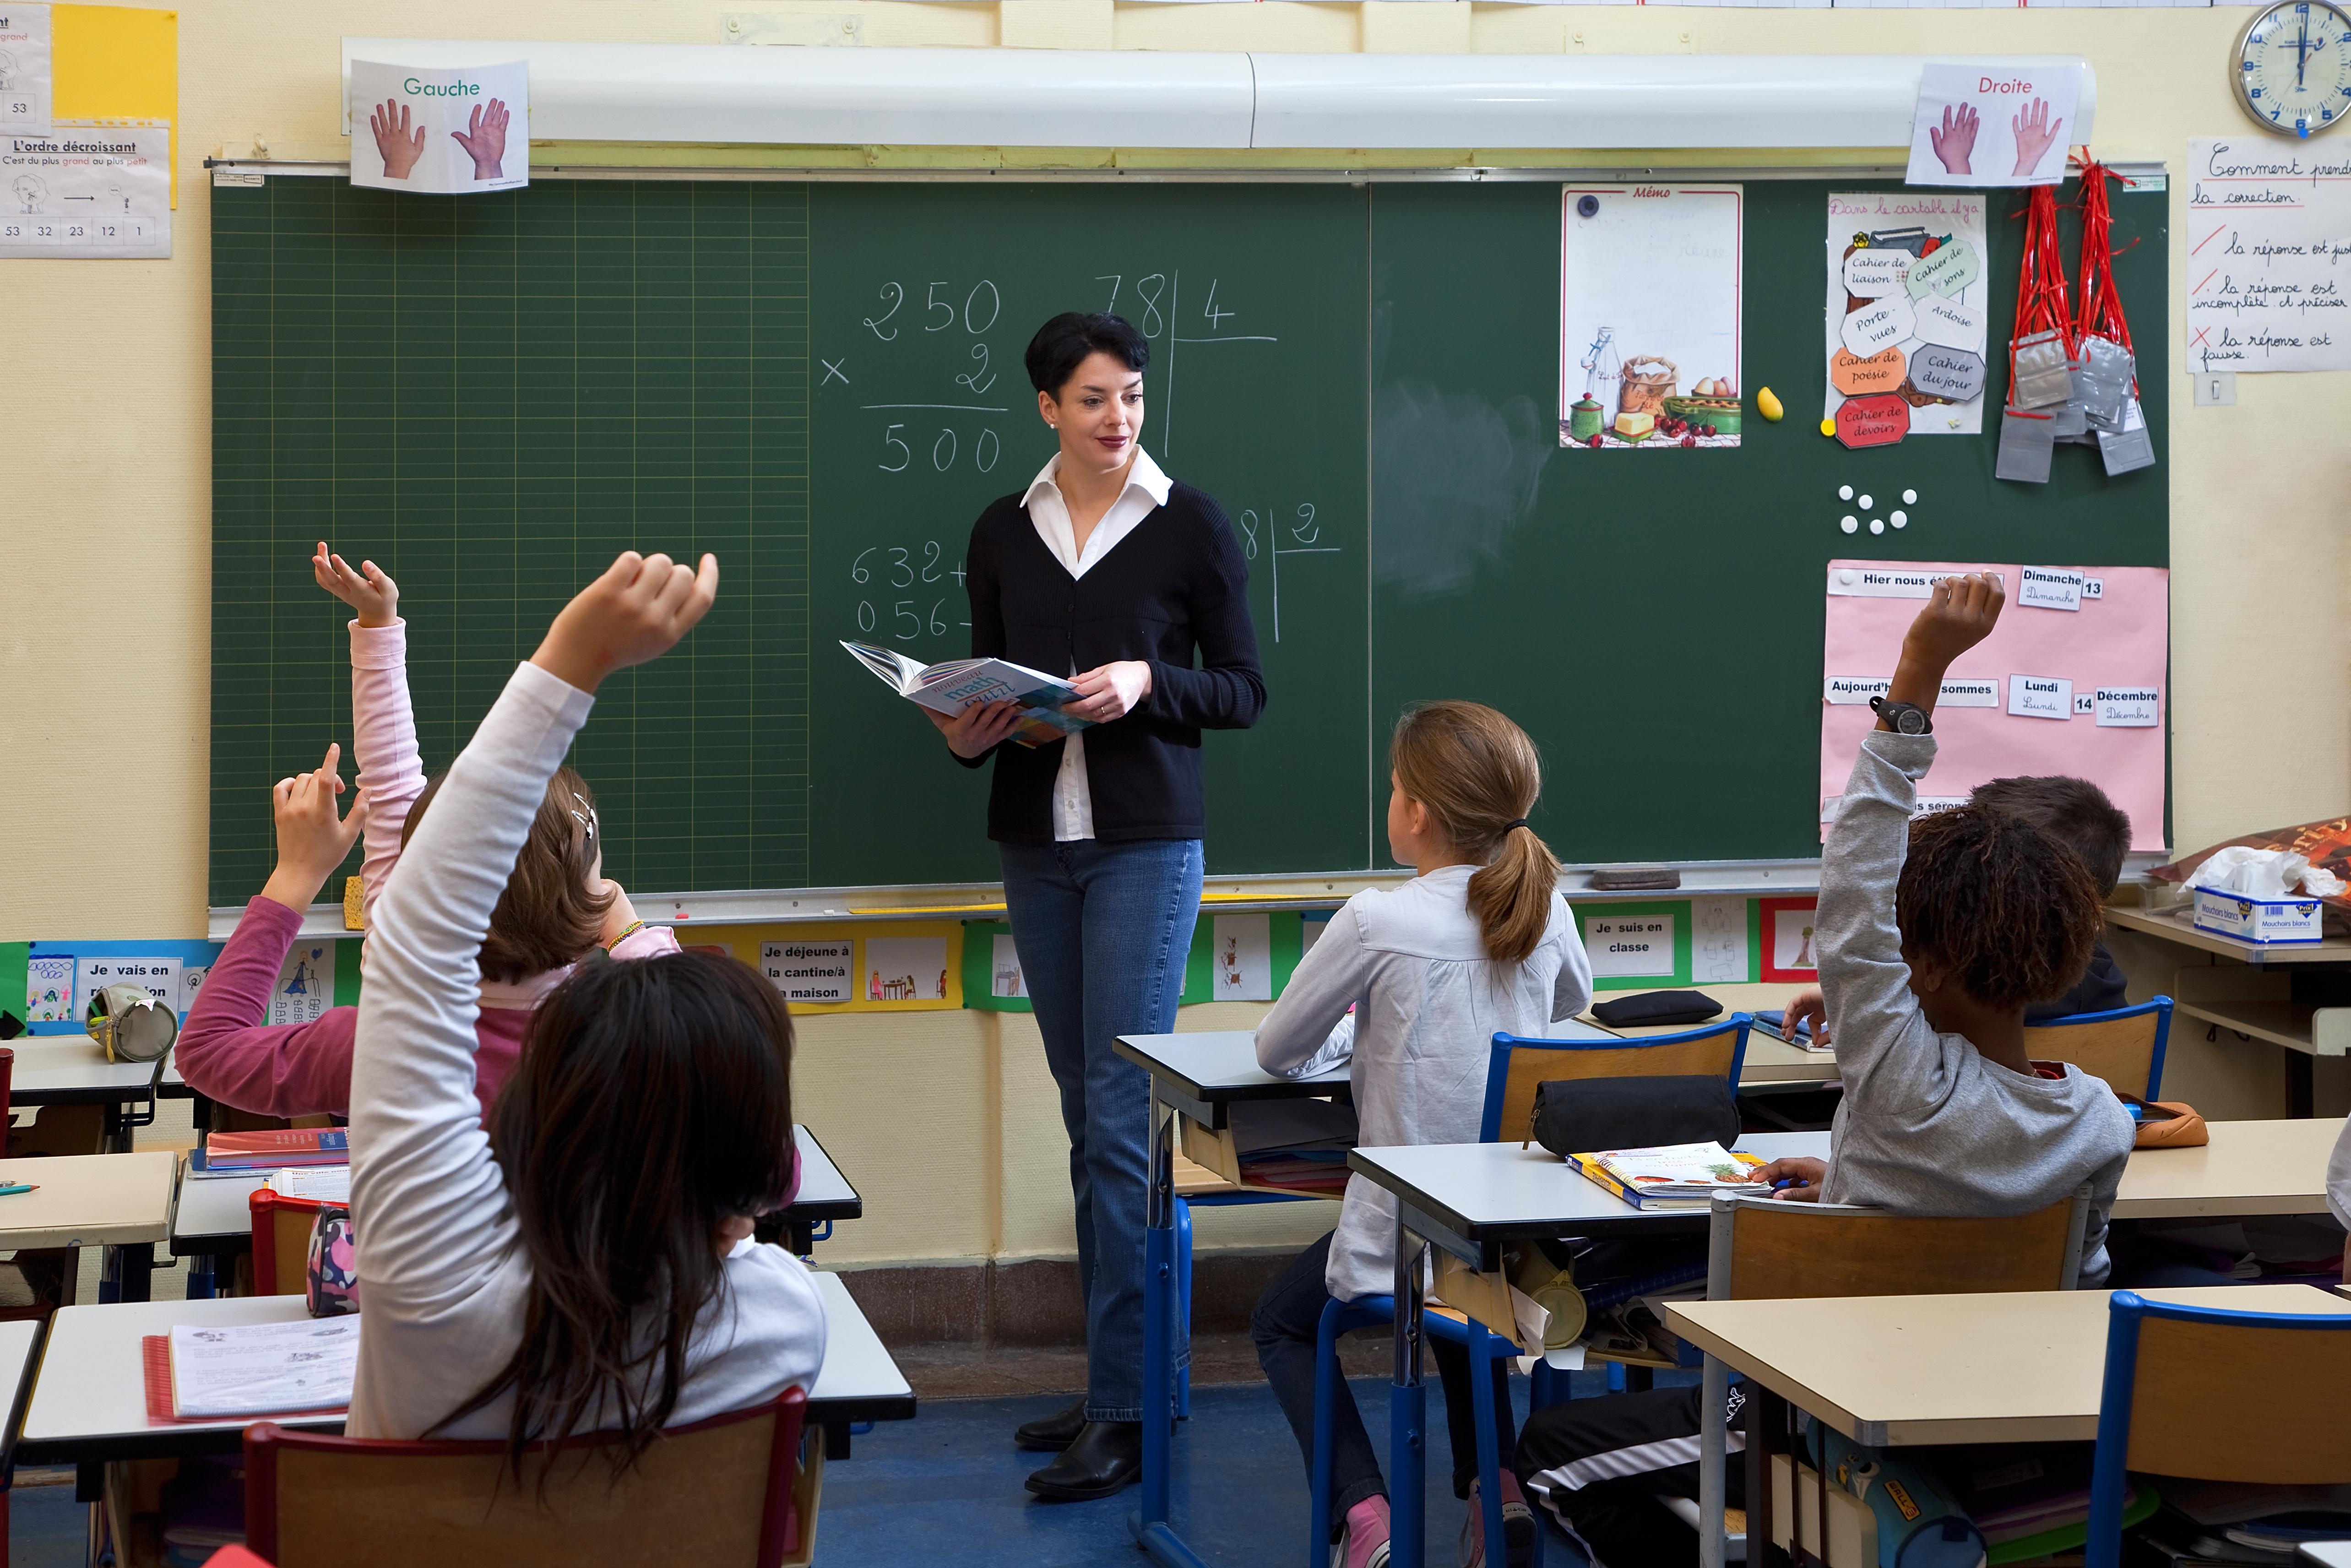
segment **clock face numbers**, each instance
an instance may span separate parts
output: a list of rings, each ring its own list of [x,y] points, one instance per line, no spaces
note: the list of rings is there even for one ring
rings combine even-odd
[[[2241,99],[2256,120],[2279,134],[2305,137],[2329,128],[2351,114],[2351,18],[2324,0],[2296,0],[2270,7],[2252,21],[2242,38],[2236,63]]]

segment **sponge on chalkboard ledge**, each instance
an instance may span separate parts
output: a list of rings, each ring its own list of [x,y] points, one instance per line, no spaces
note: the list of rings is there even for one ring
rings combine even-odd
[[[1678,870],[1658,866],[1614,866],[1596,869],[1591,873],[1589,886],[1593,891],[1673,890],[1681,886]]]

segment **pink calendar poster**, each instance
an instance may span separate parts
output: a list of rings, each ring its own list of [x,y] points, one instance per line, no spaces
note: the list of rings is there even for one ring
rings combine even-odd
[[[1934,713],[1938,758],[1919,789],[1922,807],[1957,804],[1989,779],[2016,775],[2070,774],[2095,780],[2131,819],[2133,850],[2164,851],[2166,677],[2168,673],[2168,570],[1840,560],[1827,566],[1820,796],[1823,835],[1834,816],[1862,737],[1877,722],[1868,699],[1887,690],[1905,632],[1938,578],[1986,570],[2001,575],[2008,602],[1994,633],[1951,668]]]

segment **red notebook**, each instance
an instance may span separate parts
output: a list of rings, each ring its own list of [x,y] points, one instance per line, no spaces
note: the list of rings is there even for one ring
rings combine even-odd
[[[350,1158],[348,1130],[343,1128],[301,1128],[237,1133],[214,1133],[205,1139],[205,1162],[209,1168],[269,1170],[294,1166],[349,1164]]]
[[[181,1417],[176,1415],[169,1334],[141,1336],[142,1368],[147,1416],[151,1427],[167,1427],[188,1424],[217,1425],[224,1417]],[[287,1413],[288,1417],[314,1418],[348,1414],[346,1409]],[[245,1418],[256,1423],[269,1416]]]

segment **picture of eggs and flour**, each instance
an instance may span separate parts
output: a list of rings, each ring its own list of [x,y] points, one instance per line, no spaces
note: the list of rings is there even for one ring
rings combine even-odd
[[[1562,447],[1589,450],[1720,448],[1740,445],[1745,386],[1740,360],[1742,189],[1737,185],[1685,186],[1635,183],[1564,188],[1562,218],[1560,437]]]

